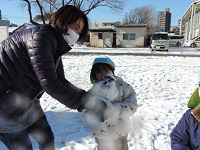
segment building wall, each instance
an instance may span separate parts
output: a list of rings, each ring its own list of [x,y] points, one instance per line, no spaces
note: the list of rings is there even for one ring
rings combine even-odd
[[[181,34],[184,33],[185,40],[188,40],[196,36],[200,36],[200,1],[196,1],[196,2],[191,4],[189,8],[187,9],[185,14],[183,16],[181,20],[182,20],[182,24],[184,21],[185,25],[185,29],[183,32],[181,29]]]
[[[10,21],[8,20],[1,20],[0,18],[0,26],[10,26]]]
[[[103,28],[113,28],[114,29],[115,22],[98,22],[94,21],[96,22],[92,22],[92,26],[90,28],[94,29]]]
[[[111,32],[105,32],[103,35],[104,44],[103,47],[112,47],[113,37],[113,33]]]
[[[112,47],[113,37],[113,32],[90,32],[90,45],[94,47]],[[98,33],[102,33],[102,39],[98,39]]]
[[[9,35],[8,31],[8,27],[6,26],[0,26],[0,42],[1,42],[6,39]]]
[[[97,47],[98,43],[98,32],[90,32],[90,45],[94,47]],[[102,46],[101,45],[101,47],[102,47]]]
[[[170,9],[169,8],[165,8],[165,11],[159,12],[158,13],[158,26],[163,30],[161,31],[169,32],[170,31],[171,21],[171,13],[169,11]]]
[[[178,33],[180,29],[179,28],[178,26],[171,26],[170,28],[170,32],[177,33]]]
[[[125,27],[121,27],[116,29],[116,43],[117,47],[144,47],[144,38],[146,35],[146,27],[128,27],[130,28]],[[135,34],[135,40],[123,40],[123,33],[131,33]]]

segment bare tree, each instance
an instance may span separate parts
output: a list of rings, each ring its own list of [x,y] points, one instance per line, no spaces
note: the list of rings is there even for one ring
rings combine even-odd
[[[86,15],[90,13],[93,10],[98,7],[108,7],[112,10],[116,11],[120,11],[123,10],[125,2],[125,0],[59,0],[61,1],[55,0],[20,0],[21,3],[20,4],[21,7],[27,7],[28,12],[29,14],[30,22],[34,24],[39,24],[38,22],[39,20],[42,21],[42,24],[46,24],[47,20],[49,20],[50,15],[55,11],[62,6],[67,5],[65,4],[70,4],[75,6],[82,10]],[[38,14],[33,19],[33,10],[36,10]]]
[[[133,9],[125,14],[123,21],[123,24],[144,24],[148,25],[149,29],[148,30],[149,33],[153,33],[156,29],[157,19],[156,10],[155,6],[154,6],[150,4],[151,5],[146,5],[139,7]]]

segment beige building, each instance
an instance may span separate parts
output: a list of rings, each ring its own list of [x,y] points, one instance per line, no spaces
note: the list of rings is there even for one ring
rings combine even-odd
[[[2,20],[1,17],[1,13],[0,16],[0,42],[1,42],[6,39],[9,35],[9,30],[8,29],[10,25],[10,21],[8,20]]]
[[[112,23],[106,22],[104,23],[95,23],[90,29],[90,45],[94,47],[144,47],[145,43],[144,45],[145,36],[147,35],[147,26],[145,25],[122,25],[118,22]]]
[[[90,46],[97,47],[115,47],[116,45],[115,39],[116,35],[116,30],[115,25],[120,23],[118,22],[95,22],[97,21],[93,22],[91,27],[90,28]]]
[[[0,26],[0,42],[1,42],[6,39],[9,35],[8,28],[7,26]]]
[[[184,26],[184,31],[182,27],[180,27],[180,34],[184,34],[185,41],[186,40],[188,40],[196,36],[199,36],[200,34],[200,0],[196,0],[198,1],[193,2],[186,11],[183,16],[182,16],[180,25],[182,25],[184,21],[185,28]]]
[[[145,25],[120,25],[116,26],[116,46],[119,47],[144,47],[145,39],[145,38],[147,34],[147,26]]]
[[[90,29],[90,46],[97,47],[115,47],[116,45],[114,41],[115,38],[114,38],[116,34],[115,32],[116,32],[115,30],[108,28],[101,28],[97,29]]]

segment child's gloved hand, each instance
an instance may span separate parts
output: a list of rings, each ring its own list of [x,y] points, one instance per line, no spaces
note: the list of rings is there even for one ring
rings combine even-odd
[[[86,113],[96,120],[102,122],[104,122],[104,114],[106,109],[108,108],[105,102],[100,100],[95,96],[89,95],[91,94],[86,94],[86,95],[82,97],[82,103],[81,107],[78,108],[78,112],[79,111],[85,110]]]
[[[94,111],[94,108],[93,110],[89,110],[85,112],[95,121],[100,122],[104,122],[105,121],[104,116],[104,112],[98,111]]]

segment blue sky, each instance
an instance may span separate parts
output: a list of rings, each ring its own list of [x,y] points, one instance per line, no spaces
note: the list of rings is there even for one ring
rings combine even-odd
[[[173,26],[178,24],[178,21],[186,11],[191,4],[191,3],[195,1],[196,0],[124,0],[126,1],[125,10],[117,13],[117,12],[110,11],[110,10],[104,7],[100,7],[90,12],[88,16],[91,22],[98,21],[122,21],[125,13],[137,7],[140,7],[146,5],[151,4],[156,7],[156,11],[164,11],[166,7],[167,8],[170,8],[170,12],[172,13],[171,25],[173,25]],[[12,22],[10,23],[20,24],[27,23],[29,22],[29,18],[28,14],[27,9],[21,9],[19,5],[19,0],[0,0],[0,9],[3,17],[6,18]]]

